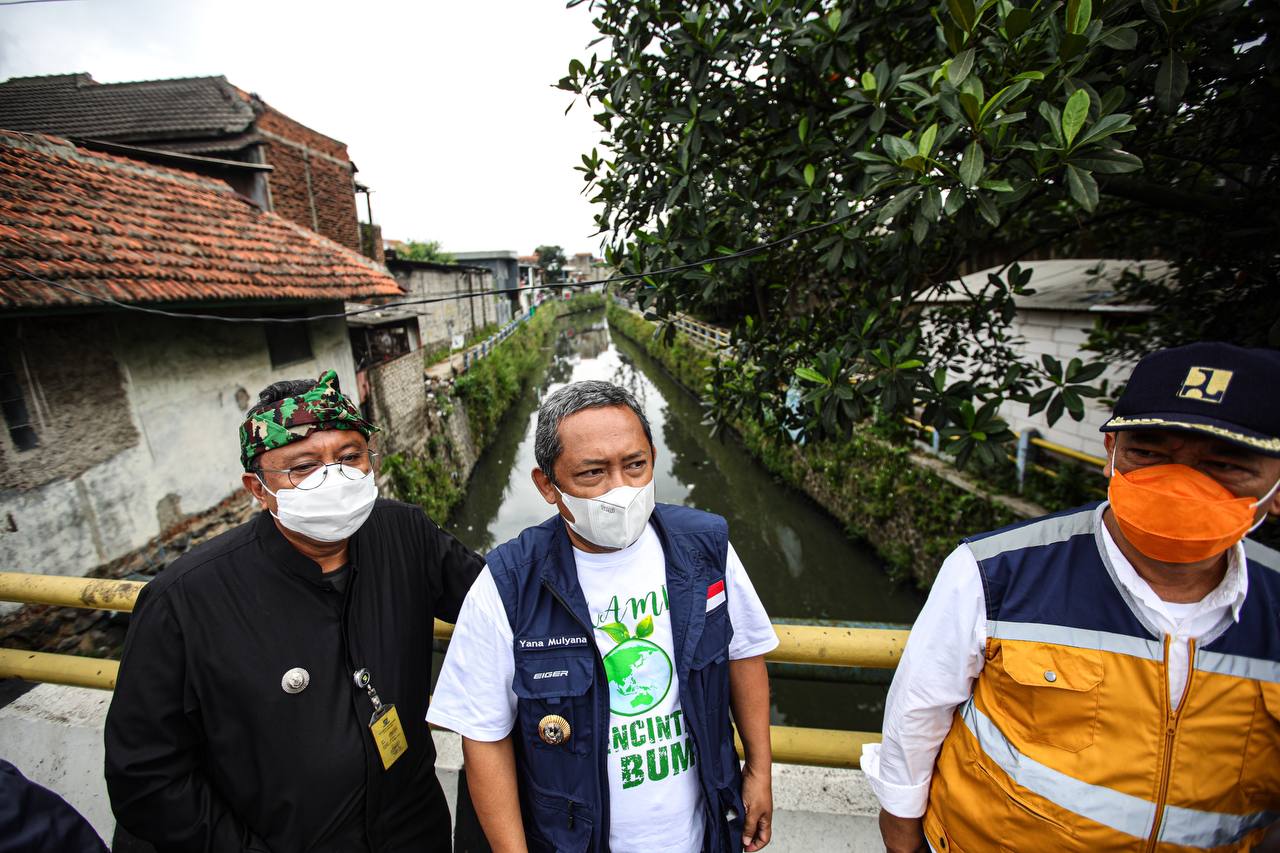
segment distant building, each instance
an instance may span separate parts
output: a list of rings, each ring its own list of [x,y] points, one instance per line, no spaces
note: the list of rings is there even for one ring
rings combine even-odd
[[[495,289],[508,291],[507,299],[511,304],[511,311],[518,313],[521,309],[521,298],[518,291],[522,284],[520,265],[517,252],[510,250],[496,250],[492,251],[469,251],[452,253],[455,260],[460,264],[484,267],[492,272]]]
[[[0,84],[0,128],[65,136],[83,145],[139,159],[156,161],[156,152],[193,155],[264,166],[248,183],[235,188],[265,208],[351,249],[381,260],[381,241],[366,239],[363,246],[356,208],[354,175],[357,171],[343,143],[322,134],[277,111],[255,94],[246,93],[220,76],[101,84],[85,73],[13,78]]]
[[[527,310],[543,301],[551,295],[551,290],[541,289],[545,281],[545,271],[541,265],[538,256],[534,255],[518,256],[518,264],[521,292],[521,309]]]
[[[1032,361],[1039,362],[1046,353],[1065,365],[1077,357],[1088,363],[1097,356],[1082,349],[1096,320],[1130,322],[1154,311],[1152,306],[1119,303],[1115,285],[1126,272],[1140,273],[1149,278],[1161,278],[1171,270],[1167,262],[1087,259],[1060,259],[1025,262],[1020,266],[1033,272],[1028,286],[1035,293],[1014,297],[1016,313],[1008,329],[1014,344]],[[1091,455],[1101,455],[1102,437],[1098,427],[1110,416],[1109,408],[1097,401],[1086,399],[1084,420],[1077,422],[1065,413],[1051,428],[1042,413],[1028,416],[1026,403],[1006,402],[999,411],[1014,432],[1035,428],[1044,439]],[[941,305],[968,302],[968,293],[978,292],[986,285],[989,273],[998,273],[1004,265],[963,276],[945,295],[928,300],[930,304]],[[1127,379],[1133,364],[1115,364],[1096,381],[1109,380],[1112,386]],[[964,365],[951,365],[953,374],[963,373]]]
[[[484,267],[391,258],[386,264],[402,290],[387,307],[379,307],[378,303],[351,302],[347,309],[362,312],[348,318],[358,372],[420,349],[448,348],[457,339],[465,340],[487,325],[504,325],[512,316],[509,300],[496,294],[491,270]],[[401,305],[393,303],[437,299],[441,301]]]
[[[587,281],[593,278],[594,267],[598,260],[591,252],[575,254],[567,260],[565,269],[569,280],[577,282]]]
[[[355,252],[248,201],[221,179],[93,150],[56,137],[2,131],[0,135],[0,395],[5,428],[0,436],[0,565],[53,574],[83,574],[131,551],[240,491],[237,428],[261,388],[280,379],[317,377],[323,369],[336,368],[344,391],[356,392],[355,373],[346,321],[340,317],[287,324],[230,323],[184,318],[187,313],[290,318],[343,313],[344,300],[399,296],[402,291],[387,271]],[[139,313],[104,301],[171,311],[179,317]]]

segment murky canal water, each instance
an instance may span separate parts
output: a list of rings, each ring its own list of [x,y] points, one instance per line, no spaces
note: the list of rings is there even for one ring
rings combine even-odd
[[[561,318],[551,366],[508,415],[494,442],[474,471],[466,498],[448,526],[467,545],[483,552],[547,518],[553,510],[540,497],[530,479],[537,400],[569,382],[598,378],[621,384],[634,392],[650,420],[656,446],[656,488],[658,501],[697,507],[727,517],[732,541],[772,619],[853,620],[907,624],[914,620],[924,600],[920,592],[889,582],[871,548],[848,540],[839,525],[803,496],[778,483],[733,439],[714,439],[702,422],[701,406],[634,343],[611,332],[599,311]],[[878,732],[886,688],[882,685],[819,682],[773,678],[773,723]]]

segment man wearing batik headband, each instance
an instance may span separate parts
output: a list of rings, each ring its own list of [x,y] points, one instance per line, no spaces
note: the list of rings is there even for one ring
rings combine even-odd
[[[1148,355],[1137,365],[1104,430],[1110,500],[969,538],[946,559],[906,647],[887,700],[882,744],[863,748],[862,767],[881,803],[881,832],[890,851],[1099,850],[1280,849],[1280,573],[1280,554],[1244,537],[1280,510],[1280,352],[1201,342]]]
[[[281,381],[265,389],[239,429],[243,484],[265,510],[254,519],[183,555],[144,589],[135,608],[106,728],[106,778],[118,825],[161,850],[264,851],[450,851],[450,815],[434,771],[434,749],[425,719],[430,685],[433,618],[453,621],[483,562],[412,506],[378,498],[369,439],[377,431],[342,392],[331,370],[316,380]]]

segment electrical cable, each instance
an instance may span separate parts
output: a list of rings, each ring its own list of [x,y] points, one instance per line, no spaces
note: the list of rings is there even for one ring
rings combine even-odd
[[[589,281],[542,284],[532,288],[510,288],[409,300],[399,300],[339,313],[321,314],[299,317],[242,317],[175,311],[122,302],[112,297],[97,294],[66,284],[47,279],[0,261],[0,268],[32,281],[124,310],[178,319],[193,319],[232,323],[253,323],[284,324],[346,318],[396,308],[514,293],[524,289],[537,290],[556,290],[571,287],[583,287],[616,282],[623,282],[698,269],[706,266],[754,256],[786,244],[810,233],[832,227],[854,218],[861,211],[854,211],[796,231],[771,241],[746,249],[693,262],[642,272],[618,275]]]

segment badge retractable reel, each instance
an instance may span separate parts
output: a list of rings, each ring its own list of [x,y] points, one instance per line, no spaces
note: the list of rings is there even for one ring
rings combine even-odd
[[[356,687],[366,691],[372,704],[373,712],[368,725],[372,734],[385,770],[390,768],[408,749],[407,741],[394,704],[383,704],[372,684],[370,673],[365,667],[354,671],[353,678]]]

